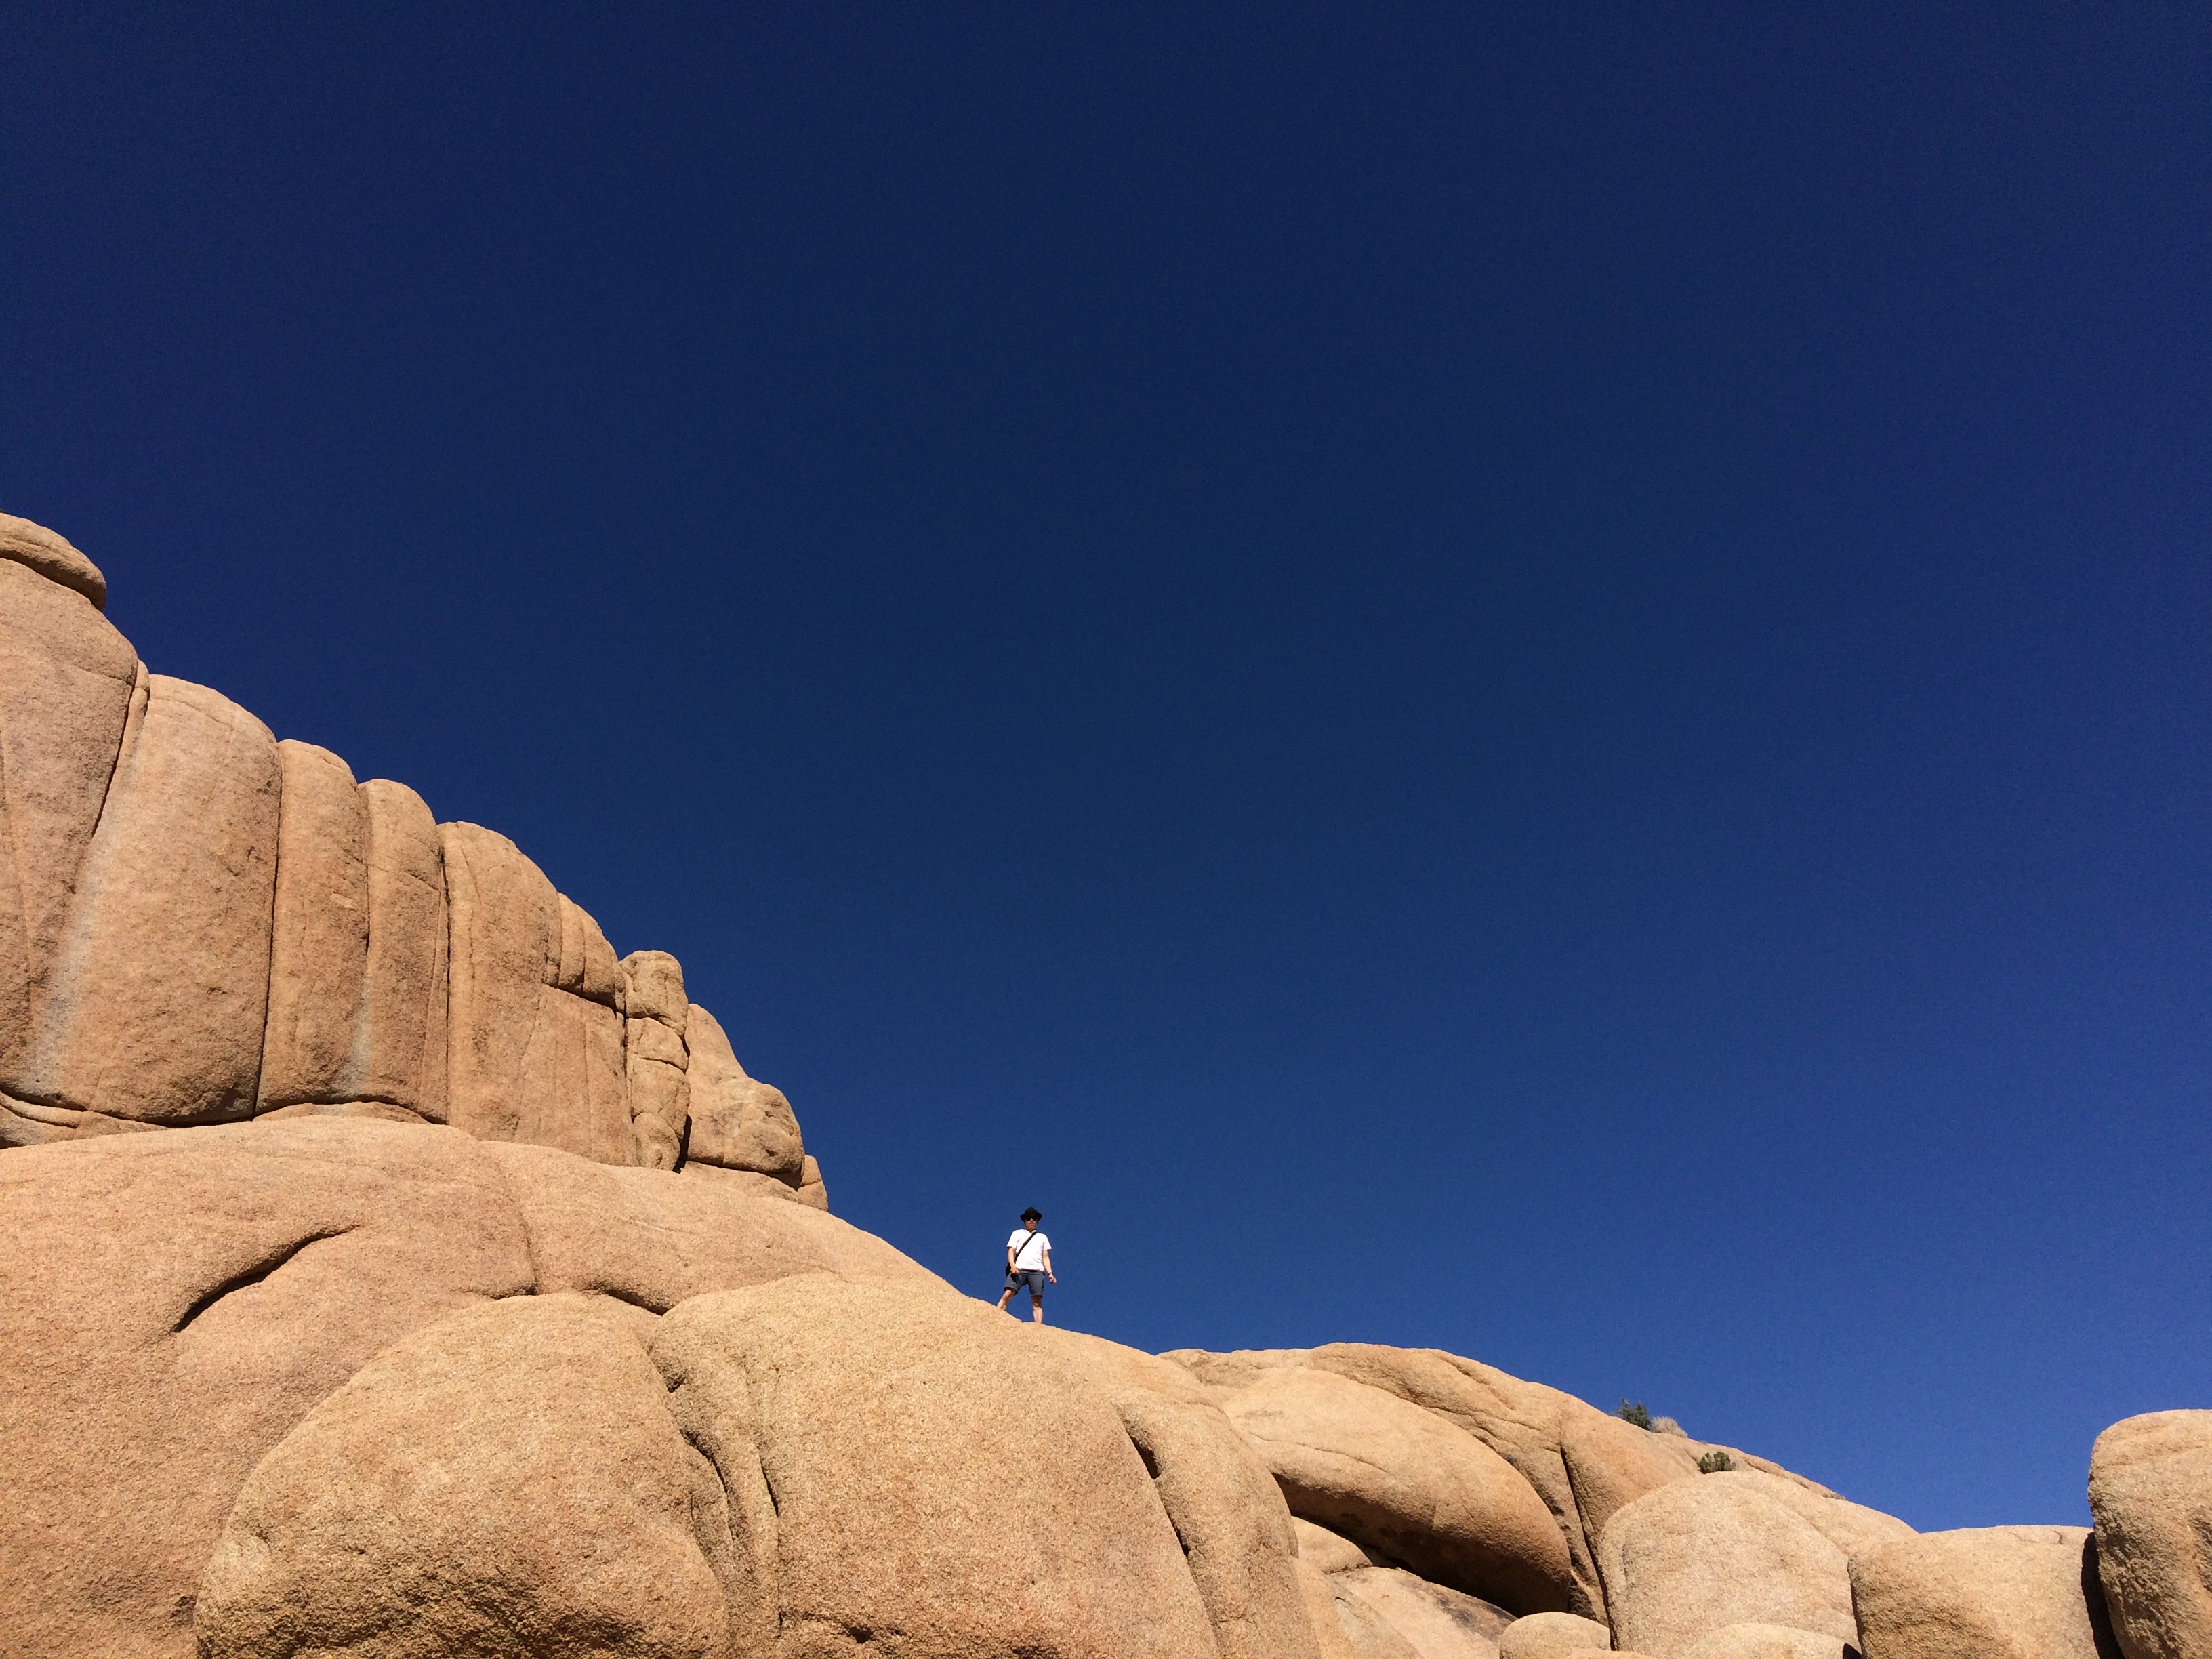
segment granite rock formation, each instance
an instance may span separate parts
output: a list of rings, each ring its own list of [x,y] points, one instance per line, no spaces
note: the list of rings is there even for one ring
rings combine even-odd
[[[618,960],[597,923],[505,836],[471,823],[438,823],[414,791],[386,779],[358,782],[340,757],[271,732],[216,691],[149,672],[104,614],[106,585],[93,562],[54,532],[0,515],[0,1148],[119,1132],[325,1114],[447,1124],[481,1139],[556,1147],[603,1164],[672,1170],[689,1163],[767,1176],[790,1197],[822,1207],[825,1193],[785,1097],[746,1075],[714,1016],[688,1001],[676,957],[648,950]]]
[[[414,793],[268,730],[215,692],[149,673],[106,619],[100,573],[60,536],[0,517],[0,1653],[10,1659],[2200,1659],[2212,1652],[2212,1412],[2160,1412],[2107,1430],[2089,1464],[2093,1529],[2025,1526],[1925,1534],[1747,1452],[1625,1422],[1564,1393],[1447,1352],[1366,1346],[1160,1355],[1002,1316],[827,1211],[824,1185],[785,1096],[753,1078],[665,952],[616,953],[596,923],[502,836],[434,817]]]

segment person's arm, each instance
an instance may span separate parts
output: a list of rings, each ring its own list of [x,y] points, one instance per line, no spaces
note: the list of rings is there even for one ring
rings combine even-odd
[[[1018,1246],[1010,1241],[1006,1248],[1007,1270],[1010,1273],[1016,1271],[1017,1251]]]
[[[1042,1252],[1042,1257],[1048,1281],[1056,1285],[1056,1277],[1053,1272],[1051,1251],[1048,1244]]]

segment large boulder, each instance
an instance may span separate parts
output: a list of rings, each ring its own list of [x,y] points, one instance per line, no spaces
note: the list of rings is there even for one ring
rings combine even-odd
[[[470,823],[440,826],[449,909],[448,1121],[479,1138],[555,1146],[607,1164],[642,1162],[633,1139],[625,1074],[623,1019],[611,1003],[563,988],[563,941],[578,926],[564,899],[541,871],[505,836]]]
[[[368,967],[370,931],[369,873],[371,829],[368,805],[344,761],[319,747],[287,739],[277,745],[282,780],[268,1000],[258,1083],[258,1111],[300,1103],[343,1102]]]
[[[886,1244],[804,1206],[648,1170],[602,1167],[547,1148],[488,1145],[436,1127],[321,1117],[64,1142],[0,1156],[0,1413],[33,1430],[0,1436],[1,1626],[9,1659],[72,1659],[92,1653],[185,1659],[193,1652],[192,1606],[210,1553],[250,1471],[313,1408],[389,1344],[459,1310],[531,1292],[594,1291],[629,1305],[639,1321],[698,1291],[821,1271],[897,1279],[950,1300],[952,1291]]]
[[[57,964],[78,870],[89,848],[117,757],[140,672],[131,647],[82,593],[64,588],[7,550],[7,527],[25,522],[0,517],[0,1091],[26,1099],[31,1092],[21,1066],[34,1003]],[[0,1105],[0,1145],[47,1139],[30,1127],[40,1120],[8,1115]]]
[[[1346,1617],[1357,1632],[1371,1632],[1378,1622],[1422,1655],[1488,1656],[1494,1650],[1499,1633],[1516,1621],[1499,1607],[1389,1565],[1352,1541],[1301,1517],[1291,1518],[1301,1566],[1327,1578],[1333,1600],[1345,1611],[1335,1619],[1341,1635]],[[1538,1618],[1568,1619],[1579,1629],[1604,1631],[1589,1621],[1555,1613]]]
[[[1821,1498],[1780,1478],[1754,1472],[1714,1474],[1662,1486],[1616,1512],[1599,1538],[1598,1558],[1616,1641],[1666,1659],[1679,1659],[1699,1638],[1727,1626],[1750,1623],[1775,1625],[1850,1639],[1856,1635],[1849,1568],[1850,1547],[1837,1541],[1910,1534],[1905,1524],[1833,1498]]]
[[[388,780],[371,779],[360,787],[369,823],[368,891],[369,912],[368,948],[356,1029],[343,1076],[343,1091],[349,1098],[392,1103],[434,1122],[447,1120],[449,932],[441,837],[428,807],[412,789]]]
[[[750,1078],[744,1070],[721,1024],[706,1008],[688,1005],[684,1036],[690,1128],[685,1151],[689,1160],[773,1176],[795,1189],[803,1181],[805,1158],[799,1127],[789,1103],[779,1090]]]
[[[1269,1371],[1225,1397],[1224,1409],[1273,1470],[1292,1512],[1328,1528],[1430,1579],[1522,1613],[1567,1608],[1573,1583],[1564,1540],[1541,1501],[1510,1466],[1476,1439],[1392,1395],[1328,1372],[1299,1369]]]
[[[451,1132],[334,1119],[118,1137],[22,1149],[0,1163],[0,1412],[39,1431],[0,1437],[0,1551],[14,1566],[0,1578],[0,1620],[12,1659],[58,1659],[94,1653],[188,1656],[193,1652],[192,1607],[210,1550],[249,1471],[308,1411],[391,1340],[463,1308],[532,1288],[528,1238],[496,1167]]]
[[[136,693],[96,827],[76,871],[61,942],[44,975],[11,1091],[33,1102],[143,1122],[182,1125],[245,1119],[254,1110],[268,985],[281,787],[276,743],[264,725],[216,691],[155,674]]]
[[[94,611],[104,610],[107,591],[105,577],[93,562],[58,533],[21,517],[0,514],[0,559],[36,573],[46,580],[83,598]]]
[[[664,1317],[652,1345],[683,1432],[711,1459],[726,1496],[732,1542],[732,1638],[738,1651],[830,1655],[879,1641],[910,1659],[1185,1659],[1216,1651],[1206,1610],[1150,1473],[1111,1404],[1096,1389],[1075,1385],[1028,1332],[985,1306],[937,1292],[812,1276],[690,1299]]]
[[[2096,1440],[2089,1463],[2088,1497],[2097,1538],[2098,1569],[2118,1645],[2128,1659],[2197,1659],[2212,1651],[2212,1410],[2173,1410],[2130,1418],[2106,1429]]]
[[[718,1488],[676,1425],[660,1376],[617,1305],[558,1295],[522,1297],[460,1312],[391,1346],[311,1412],[252,1472],[211,1554],[193,1620],[203,1659],[290,1659],[300,1654],[343,1653],[359,1659],[438,1659],[458,1652],[497,1659],[582,1652],[633,1659],[721,1659],[728,1624],[717,1558],[727,1553],[726,1524],[714,1535]]]
[[[2097,1553],[2088,1529],[2058,1526],[2015,1526],[1932,1533],[1881,1544],[1853,1555],[1850,1570],[1860,1646],[1867,1659],[1916,1659],[1932,1652],[1951,1659],[2117,1659],[2097,1577]]]

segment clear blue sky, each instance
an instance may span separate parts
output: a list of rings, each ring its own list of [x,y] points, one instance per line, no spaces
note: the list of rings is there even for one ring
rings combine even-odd
[[[1711,6],[11,8],[0,21],[0,504],[76,538],[112,578],[112,615],[147,658],[520,842],[628,949],[673,949],[754,1071],[791,1093],[840,1212],[981,1293],[1018,1209],[1046,1210],[1065,1322],[1155,1349],[1368,1340],[1443,1346],[1766,1452],[1924,1527],[2080,1519],[2090,1439],[2118,1417],[2211,1401],[2212,896],[2212,28],[2197,6],[1836,7]]]

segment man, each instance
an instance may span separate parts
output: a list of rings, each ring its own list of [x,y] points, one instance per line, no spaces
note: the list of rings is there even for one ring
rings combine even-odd
[[[1044,1285],[1048,1281],[1057,1284],[1052,1270],[1049,1238],[1039,1230],[1042,1213],[1032,1206],[1021,1213],[1022,1229],[1012,1234],[1006,1246],[1007,1267],[1005,1289],[997,1308],[1005,1312],[1020,1289],[1026,1285],[1030,1295],[1032,1320],[1042,1324]]]

